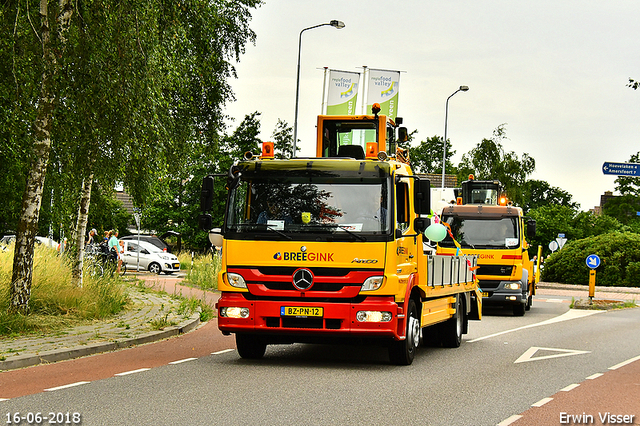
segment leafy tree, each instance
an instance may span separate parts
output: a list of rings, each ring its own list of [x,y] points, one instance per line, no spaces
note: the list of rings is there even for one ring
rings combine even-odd
[[[477,180],[499,180],[504,186],[508,197],[517,205],[522,205],[524,201],[523,189],[526,181],[526,177],[535,170],[535,160],[525,152],[520,159],[514,151],[506,152],[501,143],[506,137],[505,123],[494,129],[492,139],[483,139],[475,148],[463,155],[458,168],[458,181],[466,180],[469,174],[473,174]]]
[[[629,78],[629,82],[626,87],[630,87],[636,90],[640,87],[640,81],[635,80],[631,78]]]
[[[545,281],[578,284],[588,284],[589,276],[589,271],[585,261],[588,255],[597,254],[601,259],[601,266],[597,269],[596,284],[604,286],[627,286],[640,287],[640,235],[628,232],[612,232],[592,237],[568,242],[563,249],[547,258],[541,279]]]
[[[640,198],[640,177],[619,176],[615,180],[616,187],[614,188],[622,195],[631,195]],[[631,163],[640,163],[640,152],[632,155],[628,162]]]
[[[623,195],[609,199],[603,206],[603,213],[606,215],[616,219],[620,222],[631,227],[636,232],[640,231],[640,217],[637,212],[640,212],[640,197],[632,195]]]
[[[52,152],[56,162],[52,172],[61,174],[60,187],[73,188],[57,206],[79,205],[76,215],[77,246],[82,247],[94,178],[105,187],[117,180],[122,181],[138,203],[143,204],[149,193],[155,171],[179,157],[173,156],[184,144],[215,140],[224,120],[222,106],[234,97],[226,80],[236,74],[231,61],[239,59],[246,43],[256,38],[248,26],[250,8],[259,6],[260,0],[240,0],[235,2],[191,0],[180,2],[99,0],[88,3],[41,0],[37,6],[10,0],[1,6],[0,25],[4,34],[11,34],[0,45],[1,80],[0,84],[3,112],[0,116],[3,134],[11,133],[9,154],[27,173],[22,174],[24,193],[20,216],[17,222],[17,237],[10,299],[13,311],[28,312],[34,244],[48,163]],[[81,248],[75,270],[81,272]],[[41,17],[35,31],[31,17]]]
[[[425,141],[421,141],[419,145],[414,147],[410,147],[410,153],[411,163],[417,172],[422,173],[441,173],[442,169],[442,162],[444,138],[436,135],[434,135]],[[457,171],[451,160],[456,151],[452,149],[451,141],[447,141],[446,154],[446,160],[445,173],[456,173]]]
[[[547,205],[561,205],[569,207],[574,210],[579,209],[579,204],[575,202],[571,201],[572,195],[565,191],[557,187],[552,187],[547,181],[533,180],[528,180],[525,184],[523,195],[523,202],[522,207],[525,212]]]
[[[293,131],[292,127],[288,125],[286,121],[279,119],[278,120],[276,127],[272,134],[272,136],[274,143],[275,158],[282,159],[291,158],[291,153],[293,150]],[[296,145],[296,152],[301,149]]]
[[[623,232],[630,230],[614,218],[606,215],[596,215],[591,212],[578,212],[569,206],[553,204],[549,204],[533,209],[528,212],[528,216],[536,220],[536,237],[528,239],[529,243],[535,248],[539,245],[543,246],[543,251],[545,255],[550,253],[548,246],[550,242],[555,240],[558,234],[564,234],[569,241],[574,241],[616,231]]]

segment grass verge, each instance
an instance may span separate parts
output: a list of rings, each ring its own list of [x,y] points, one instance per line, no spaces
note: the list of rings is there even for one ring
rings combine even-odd
[[[178,254],[181,265],[181,269],[187,274],[184,280],[185,284],[205,290],[217,290],[217,276],[221,266],[220,256],[208,254],[196,254],[192,252],[182,252]]]
[[[39,333],[47,333],[87,321],[107,318],[122,311],[130,301],[126,289],[126,284],[116,275],[112,276],[108,275],[94,277],[87,273],[84,274],[83,287],[77,287],[71,280],[71,267],[69,258],[58,256],[56,251],[42,246],[35,246],[33,275],[30,302],[30,315],[8,314],[10,301],[9,296],[13,258],[13,244],[8,251],[0,252],[0,337]]]

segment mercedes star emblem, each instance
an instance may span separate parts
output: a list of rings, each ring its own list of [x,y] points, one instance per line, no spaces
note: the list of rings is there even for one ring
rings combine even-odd
[[[297,289],[302,290],[306,290],[310,288],[313,283],[313,275],[310,270],[301,268],[295,271],[293,275],[293,284]]]

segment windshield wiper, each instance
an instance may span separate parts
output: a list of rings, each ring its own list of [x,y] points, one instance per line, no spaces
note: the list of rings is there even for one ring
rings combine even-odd
[[[275,229],[275,226],[277,225],[271,225],[267,224],[265,225],[267,229],[276,233],[288,239],[288,240],[292,240],[292,237],[291,237],[283,232],[279,231],[281,230]]]
[[[348,229],[348,227],[338,224],[330,224],[327,226],[334,228],[339,228],[343,230],[349,234],[349,235],[353,236],[361,241],[366,242],[366,238],[362,236],[355,233]]]

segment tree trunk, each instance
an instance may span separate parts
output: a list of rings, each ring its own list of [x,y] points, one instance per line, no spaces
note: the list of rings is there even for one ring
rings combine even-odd
[[[10,301],[9,312],[28,314],[31,291],[33,267],[34,243],[37,231],[43,190],[51,145],[50,137],[56,96],[54,88],[54,79],[58,65],[52,47],[47,0],[40,0],[40,38],[42,42],[44,67],[41,84],[41,90],[37,114],[33,128],[34,138],[33,155],[22,200],[21,211],[17,231],[10,292]],[[66,41],[64,32],[68,30],[72,13],[70,0],[59,0],[60,12],[57,18],[59,30],[59,36],[62,41]]]
[[[78,213],[77,221],[75,229],[75,235],[76,256],[72,272],[72,279],[78,287],[82,287],[83,283],[83,261],[85,250],[85,243],[84,241],[86,232],[90,202],[93,177],[92,172],[87,178],[83,179],[82,186],[80,203]]]

